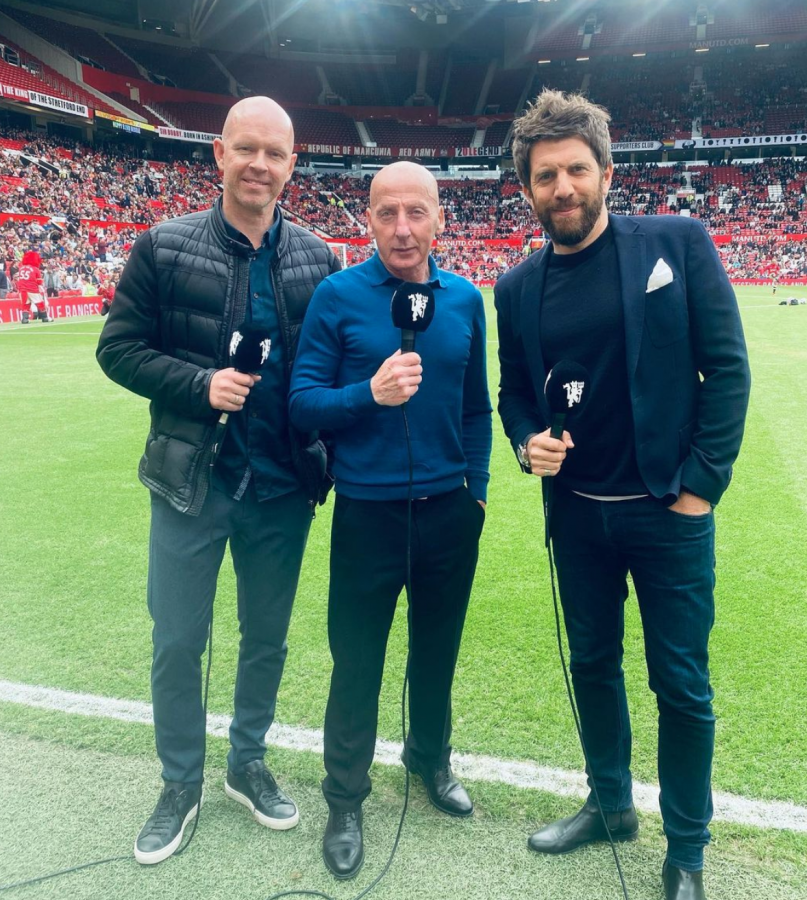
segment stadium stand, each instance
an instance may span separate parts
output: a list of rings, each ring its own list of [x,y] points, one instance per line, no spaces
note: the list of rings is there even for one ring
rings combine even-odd
[[[638,141],[807,133],[807,56],[799,46],[737,47],[720,54],[658,53],[634,59],[630,49],[692,42],[697,32],[689,11],[682,8],[562,14],[559,6],[538,9],[532,61],[558,54],[548,65],[506,67],[501,59],[467,48],[397,48],[395,65],[324,61],[321,66],[223,50],[217,56],[242,90],[272,94],[288,106],[304,159],[372,151],[362,135],[381,148],[402,147],[450,163],[456,148],[504,146],[523,90],[531,97],[544,86],[583,91],[612,112],[612,139]],[[95,145],[6,128],[0,141],[0,254],[10,270],[26,245],[36,244],[67,273],[80,270],[93,287],[121,266],[137,230],[168,217],[210,205],[220,193],[219,175],[209,158],[188,160],[195,146],[158,140],[149,152],[169,161],[143,160],[143,145],[98,132]],[[785,148],[782,157],[749,163],[713,158],[711,162],[619,164],[609,196],[611,210],[629,214],[689,214],[705,222],[733,278],[804,277],[807,263],[807,162]],[[107,96],[155,126],[166,123],[190,131],[218,134],[234,97],[227,93],[228,79],[205,50],[180,44],[103,34],[99,29],[57,22],[44,15],[0,6],[21,25],[81,60],[124,77],[107,77]],[[540,234],[513,171],[440,182],[447,227],[435,251],[448,267],[486,283],[517,261]],[[363,260],[371,251],[363,223],[369,180],[351,173],[297,171],[282,201],[286,215],[344,246],[347,262]],[[738,11],[730,3],[714,0],[704,32],[709,37],[807,32],[807,14],[802,3],[779,3],[779,13]],[[0,82],[65,98],[115,115],[121,112],[11,42],[4,43],[19,54],[19,66],[0,58]],[[53,217],[82,222],[73,236],[56,229]],[[180,90],[144,81],[145,71],[172,79]],[[411,104],[424,105],[423,124],[411,124]],[[587,43],[593,51],[590,60],[574,60]],[[424,78],[422,95],[417,95],[418,70]],[[481,89],[492,73],[486,97]]]
[[[432,103],[436,105],[440,96],[448,58],[446,51],[429,51],[425,80],[424,94],[431,99]]]
[[[212,134],[220,134],[230,105],[235,102],[235,98],[231,98],[227,105],[186,101],[178,102],[168,102],[164,101],[148,103],[153,109],[174,126],[189,130],[194,130]]]
[[[239,83],[252,93],[269,95],[284,103],[313,104],[319,103],[323,89],[314,66],[299,62],[269,59],[255,54],[238,54],[231,52],[222,52],[218,55],[227,69]]]
[[[374,65],[340,64],[332,63],[324,67],[332,92],[346,101],[349,106],[385,106],[392,107],[403,106],[407,98],[415,93],[416,81],[416,72],[414,68],[404,68],[397,65]]]
[[[155,126],[166,125],[165,121],[155,115],[144,106],[137,101],[126,95],[115,91],[111,91],[106,95],[117,101],[132,111],[138,114],[147,122]]]
[[[486,74],[487,62],[479,59],[470,61],[453,61],[451,67],[451,75],[447,94],[441,113],[446,116],[463,115],[473,112]]]
[[[497,121],[488,126],[485,132],[484,142],[484,146],[489,147],[500,147],[505,145],[505,140],[510,131],[513,122],[510,119],[505,121]]]
[[[295,131],[295,138],[299,143],[329,145],[340,144],[349,145],[361,145],[361,139],[353,119],[341,113],[333,111],[298,108],[291,108],[289,112]]]
[[[127,55],[136,61],[154,76],[168,77],[176,86],[187,89],[226,94],[228,90],[227,79],[218,67],[214,64],[206,50],[196,47],[187,47],[179,45],[161,45],[146,41],[115,34],[114,41]]]
[[[450,148],[470,146],[475,128],[464,126],[460,127],[413,125],[387,120],[374,120],[370,126],[371,135],[379,146],[399,147],[432,148],[436,149],[437,155],[448,154]]]
[[[0,81],[28,90],[64,98],[73,102],[85,105],[90,109],[98,109],[117,115],[119,111],[73,82],[65,78],[41,61],[29,54],[0,34],[0,44],[12,48],[19,57],[20,65],[12,65],[4,59],[0,59]]]
[[[0,156],[0,209],[17,216],[65,217],[108,223],[101,228],[144,226],[167,217],[209,205],[219,194],[219,174],[209,162],[176,161],[166,165],[137,159],[122,148],[94,148],[79,144],[68,146],[53,139],[21,133],[3,138]],[[732,261],[732,272],[747,277],[766,277],[764,247],[776,247],[774,270],[800,273],[804,254],[787,243],[788,234],[807,234],[807,161],[783,158],[742,165],[685,166],[631,165],[617,168],[608,203],[613,211],[632,214],[677,214],[683,210],[702,219],[717,241],[724,237],[731,241],[731,248],[720,247],[725,258]],[[535,232],[535,223],[512,170],[497,178],[442,181],[441,196],[446,212],[447,229],[440,244],[445,260],[457,259],[456,265],[480,278],[519,254]],[[364,237],[363,213],[368,201],[369,180],[344,174],[315,175],[297,172],[287,190],[283,205],[294,219],[330,238],[346,240]],[[59,175],[19,159],[20,149],[60,170]],[[111,259],[120,262],[114,250],[121,242],[112,241]],[[507,239],[510,248],[490,242]]]
[[[522,68],[508,69],[499,68],[495,73],[486,102],[485,107],[494,112],[506,112],[515,113],[518,102],[530,76],[530,70]]]
[[[36,34],[53,44],[65,50],[76,58],[82,60],[90,60],[92,64],[119,74],[139,78],[142,74],[132,60],[119,50],[100,33],[94,30],[62,21],[57,21],[9,6],[0,6],[0,10]]]

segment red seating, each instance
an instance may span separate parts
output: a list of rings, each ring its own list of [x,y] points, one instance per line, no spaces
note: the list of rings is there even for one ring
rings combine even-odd
[[[116,49],[96,31],[64,22],[51,19],[11,7],[3,6],[4,13],[46,40],[64,49],[76,57],[87,57],[109,71],[138,78],[142,76],[130,59]]]
[[[0,58],[0,81],[29,90],[53,96],[61,97],[86,106],[91,109],[100,109],[113,114],[119,114],[117,110],[73,82],[69,81],[48,66],[23,51],[5,38],[0,37],[3,43],[16,49],[27,68],[11,65]],[[29,69],[34,69],[41,74],[35,76]]]

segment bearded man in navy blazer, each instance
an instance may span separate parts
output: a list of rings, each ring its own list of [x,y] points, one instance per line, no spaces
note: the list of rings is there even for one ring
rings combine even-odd
[[[638,830],[630,773],[631,735],[622,664],[625,603],[630,573],[641,613],[650,686],[656,695],[659,713],[658,760],[661,809],[668,848],[662,874],[666,900],[705,900],[702,872],[712,810],[711,777],[715,724],[708,664],[708,640],[714,617],[714,508],[727,487],[741,443],[750,385],[747,355],[736,298],[710,238],[698,221],[682,216],[609,216],[605,201],[613,173],[607,111],[580,96],[545,90],[515,124],[513,158],[527,201],[552,242],[503,276],[496,285],[501,371],[499,413],[524,472],[554,480],[550,529],[570,650],[572,676],[588,757],[589,798],[578,814],[543,827],[527,843],[537,853],[564,853],[598,840],[632,841]],[[549,436],[550,413],[542,393],[548,371],[560,360],[573,360],[589,370],[588,403],[559,440]],[[600,816],[593,793],[595,783],[604,815]]]

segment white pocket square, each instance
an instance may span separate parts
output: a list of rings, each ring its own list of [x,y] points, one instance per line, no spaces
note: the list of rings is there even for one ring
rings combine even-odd
[[[666,262],[661,258],[659,258],[648,280],[647,285],[646,292],[649,293],[659,289],[672,282],[674,278],[672,271]]]

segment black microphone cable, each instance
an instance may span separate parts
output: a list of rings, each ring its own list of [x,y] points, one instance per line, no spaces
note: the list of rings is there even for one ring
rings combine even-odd
[[[624,900],[630,900],[618,852],[607,823],[607,819],[602,807],[596,782],[583,735],[582,728],[569,674],[563,646],[561,623],[555,577],[554,555],[550,533],[550,524],[554,494],[554,483],[547,476],[542,479],[542,492],[545,527],[545,540],[549,565],[552,596],[555,620],[557,644],[563,673],[566,690],[585,764],[590,780],[595,800],[615,862]]]
[[[28,886],[87,869],[122,861],[134,859],[134,852],[130,853],[96,860],[59,870],[35,877],[0,886],[0,893]],[[204,689],[203,703],[205,722],[207,718],[209,687],[212,657],[213,613],[211,608],[211,617],[208,635],[208,653]],[[193,821],[193,827],[187,839],[172,855],[178,856],[185,852],[193,839],[197,829],[202,803],[201,795]],[[204,750],[206,754],[206,728],[205,726]]]
[[[411,656],[412,604],[412,584],[411,579],[412,557],[412,518],[414,469],[410,430],[404,402],[400,407],[403,419],[408,459],[405,587],[408,602],[407,615],[408,643],[407,654],[401,699],[401,717],[402,739],[405,755],[407,732],[406,710]],[[393,845],[388,858],[381,871],[371,883],[350,900],[361,900],[366,896],[381,882],[391,867],[398,849],[408,808],[410,792],[410,776],[409,767],[404,763],[405,775],[404,800]],[[291,889],[270,895],[266,900],[279,900],[286,897],[299,896],[316,897],[322,900],[337,900],[331,895],[314,889]]]

